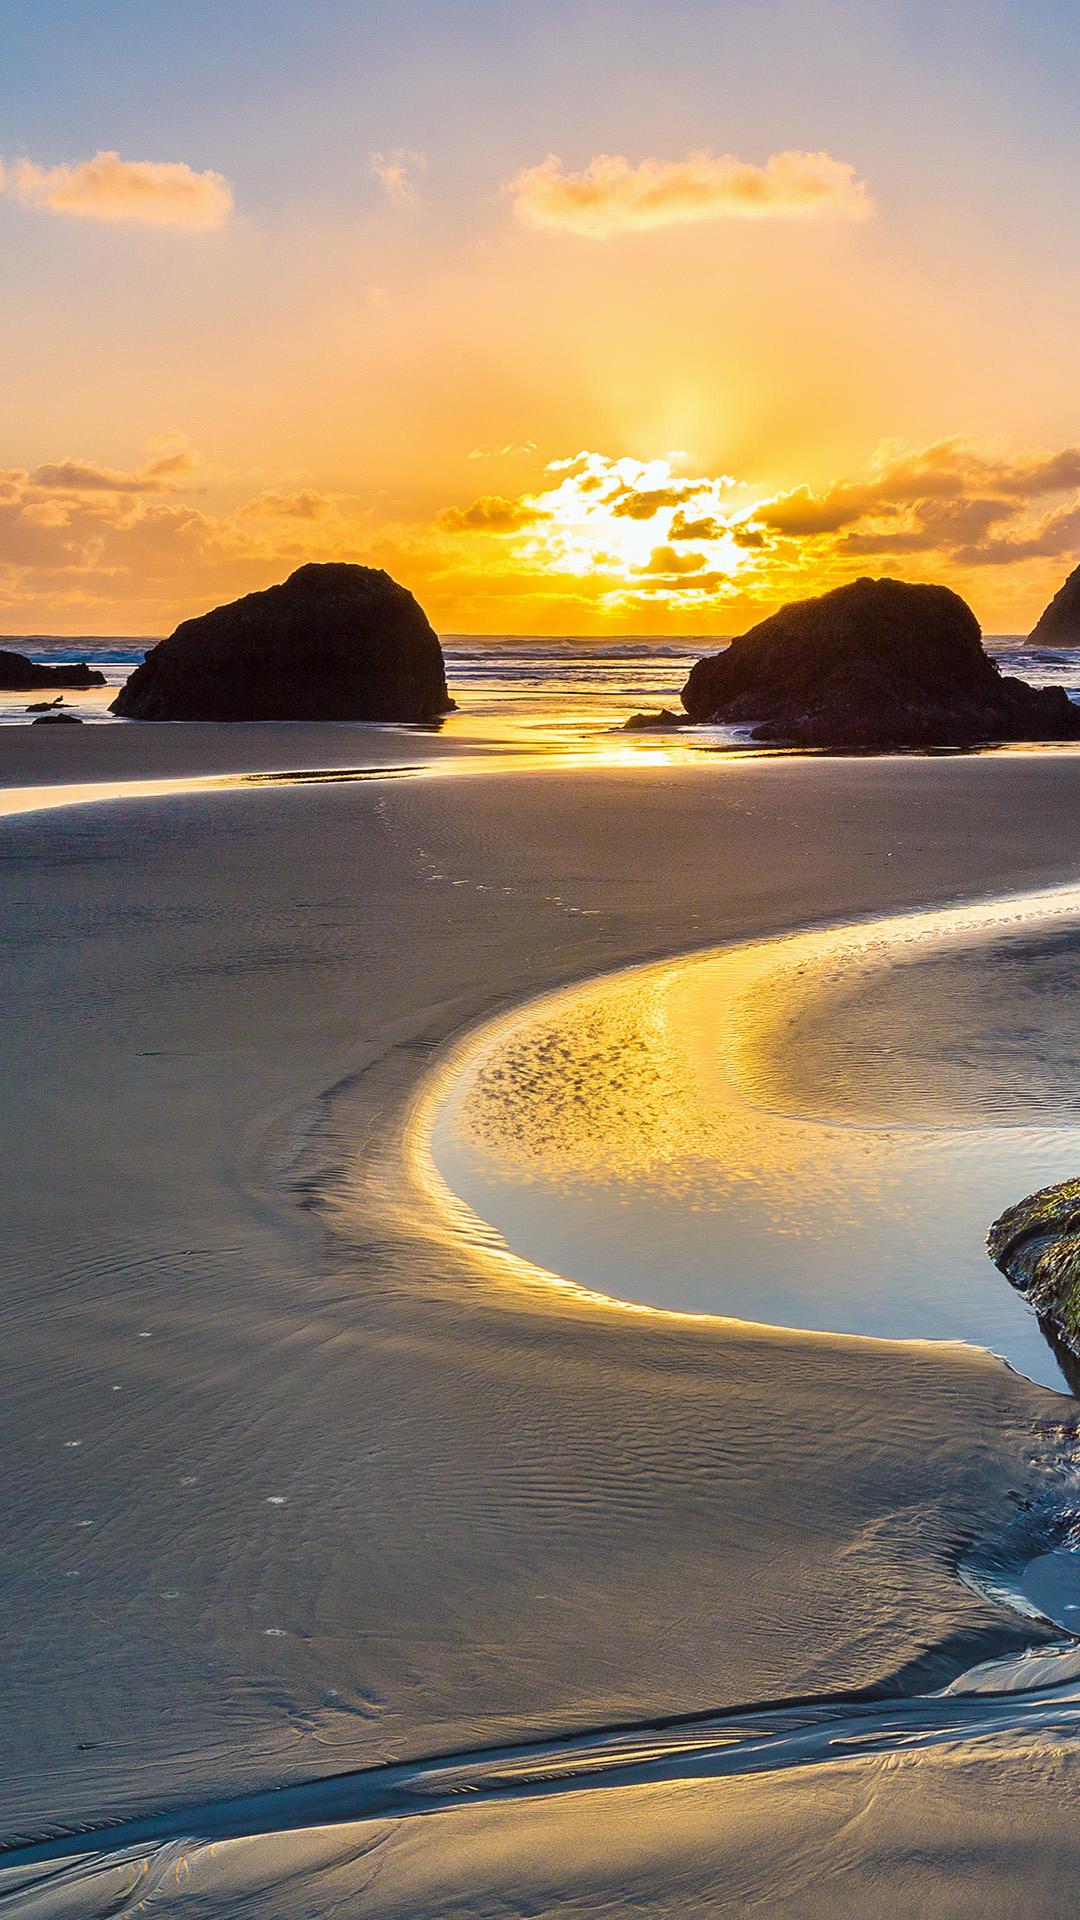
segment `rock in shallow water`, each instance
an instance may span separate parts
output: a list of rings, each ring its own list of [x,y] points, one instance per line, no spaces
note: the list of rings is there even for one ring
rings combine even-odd
[[[976,617],[960,597],[945,587],[868,578],[784,608],[733,641],[726,651],[697,662],[681,695],[691,720],[754,723],[755,737],[775,743],[833,748],[958,747],[1013,740],[1064,740],[1080,738],[1080,711],[1061,688],[1035,689],[1002,673],[984,650]]]
[[[298,569],[283,583],[182,623],[171,636],[152,649],[113,702],[111,711],[123,717],[159,721],[304,720],[430,722],[451,709],[440,642],[413,596],[383,571],[346,563],[311,563]]]
[[[993,1224],[987,1237],[987,1249],[993,1262],[1028,1299],[1052,1341],[1065,1349],[1075,1363],[1080,1362],[1080,1177],[1042,1189],[1009,1208]]]
[[[0,689],[24,691],[50,686],[77,689],[105,685],[105,674],[98,670],[90,668],[87,662],[61,663],[53,667],[39,664],[16,652],[0,649]]]

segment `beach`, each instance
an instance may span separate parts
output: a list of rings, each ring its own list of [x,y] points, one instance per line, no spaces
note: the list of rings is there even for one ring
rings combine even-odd
[[[0,1359],[5,1437],[6,1808],[0,1891],[17,1912],[105,1913],[130,1888],[167,1910],[264,1914],[617,1910],[647,1889],[651,1910],[706,1900],[713,1911],[892,1912],[879,1877],[889,1859],[944,1913],[947,1853],[963,1846],[983,1913],[1014,1913],[1020,1883],[1043,1915],[1071,1911],[1069,1709],[1048,1728],[991,1716],[974,1737],[882,1739],[738,1778],[680,1759],[671,1779],[619,1773],[590,1789],[579,1758],[563,1791],[390,1789],[380,1768],[527,1761],[537,1743],[623,1731],[664,1752],[673,1726],[722,1720],[705,1744],[731,1746],[730,1718],[923,1700],[978,1665],[1061,1643],[1061,1632],[963,1577],[1039,1507],[1065,1512],[1074,1490],[1075,1404],[970,1345],[862,1338],[639,1310],[522,1271],[457,1233],[418,1176],[410,1143],[433,1080],[470,1031],[550,990],[643,962],[1071,881],[1080,781],[1070,753],[863,759],[649,754],[520,765],[385,731],[261,729],[123,728],[0,737],[0,780],[17,789],[338,766],[389,768],[386,778],[229,786],[25,812],[2,822],[5,934],[19,969],[0,1038],[8,1084],[8,1336]],[[110,1825],[46,1859],[25,1847]],[[164,1823],[149,1839],[121,1825],[150,1815]]]

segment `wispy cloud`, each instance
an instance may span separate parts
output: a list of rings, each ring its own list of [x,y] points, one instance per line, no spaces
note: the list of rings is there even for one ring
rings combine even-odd
[[[424,152],[398,147],[388,152],[374,151],[369,156],[370,167],[388,199],[401,208],[417,208],[421,203],[416,177],[426,173],[427,161]]]
[[[702,149],[675,163],[648,158],[635,165],[622,155],[599,154],[581,172],[566,172],[556,155],[520,172],[505,184],[518,219],[531,229],[568,232],[598,238],[680,224],[725,220],[864,218],[874,210],[866,185],[856,178],[853,166],[824,152],[780,151],[760,166]]]
[[[227,220],[234,204],[232,186],[218,171],[195,171],[184,162],[124,161],[116,151],[99,151],[89,160],[73,165],[41,166],[29,160],[0,161],[0,192],[25,206],[100,221],[125,221],[198,230],[218,228]]]
[[[267,519],[291,519],[311,521],[323,518],[331,509],[331,502],[326,496],[313,489],[307,488],[288,493],[268,491],[260,494],[243,505],[238,511],[238,518]]]
[[[497,444],[481,443],[468,451],[467,457],[470,461],[503,458],[517,456],[525,456],[536,451],[536,443],[530,440],[525,442]]]
[[[48,492],[75,493],[146,494],[188,491],[198,475],[200,463],[182,435],[176,434],[151,442],[147,450],[152,455],[140,468],[126,470],[115,469],[89,460],[71,457],[38,466],[27,477],[30,487]]]

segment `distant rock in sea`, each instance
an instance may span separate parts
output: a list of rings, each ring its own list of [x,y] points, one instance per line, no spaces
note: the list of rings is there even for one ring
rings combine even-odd
[[[1080,566],[1072,572],[1047,606],[1029,635],[1027,645],[1052,647],[1080,647]]]
[[[63,710],[51,710],[38,716],[31,722],[31,726],[54,725],[82,725],[83,721],[80,716],[72,712]]]
[[[756,740],[824,748],[961,747],[1001,741],[1080,739],[1080,711],[1061,688],[1034,689],[1020,679],[1004,676],[984,650],[977,619],[960,596],[942,586],[864,578],[818,597],[789,605],[733,641],[727,650],[696,663],[681,696],[691,720],[751,724]]]
[[[278,720],[431,722],[451,709],[440,642],[413,596],[383,571],[348,563],[310,563],[299,568],[285,582],[183,622],[171,636],[154,647],[122,688],[110,710],[120,716],[155,721],[213,721]]]
[[[106,684],[105,675],[85,662],[60,664],[54,667],[39,664],[16,652],[0,649],[0,691],[27,691],[50,687],[61,687],[67,689],[83,689]]]

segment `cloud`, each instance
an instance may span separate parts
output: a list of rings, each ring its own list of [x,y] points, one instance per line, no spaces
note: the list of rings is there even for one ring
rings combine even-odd
[[[1080,448],[1071,447],[1055,452],[1030,451],[1009,455],[959,435],[918,450],[906,450],[889,443],[879,451],[865,480],[838,482],[819,493],[804,485],[761,505],[756,512],[758,522],[774,531],[798,537],[838,532],[873,514],[889,516],[914,503],[944,500],[973,506],[972,496],[982,496],[986,502],[1012,512],[1017,503],[1080,486]]]
[[[542,163],[522,170],[505,184],[518,219],[533,230],[570,232],[593,238],[682,224],[735,219],[863,219],[873,211],[873,202],[864,183],[856,179],[853,166],[824,152],[780,151],[760,166],[702,149],[675,163],[648,158],[635,166],[622,155],[599,154],[579,173],[564,172],[558,157],[550,153]]]
[[[1005,564],[1065,550],[1074,525],[1068,506],[1056,510],[1035,526],[1030,515],[1035,502],[1055,494],[1074,493],[1080,486],[1080,448],[1011,453],[957,435],[915,451],[887,443],[874,458],[864,479],[839,481],[818,492],[804,485],[757,505],[751,519],[767,535],[807,543],[829,541],[836,556],[931,554],[958,566]]]
[[[645,490],[626,489],[610,501],[612,513],[616,516],[640,520],[650,520],[663,508],[676,507],[699,492],[701,487],[688,483],[677,484]]]
[[[310,521],[320,519],[330,511],[332,503],[326,496],[312,489],[302,489],[288,494],[270,491],[264,492],[244,504],[238,511],[241,517],[259,519],[296,519]]]
[[[664,595],[669,608],[704,609],[717,595],[730,596],[732,579],[748,561],[743,542],[734,537],[732,491],[737,486],[729,474],[689,476],[674,471],[672,455],[644,461],[631,456],[612,457],[587,450],[548,462],[540,486],[514,497],[484,496],[467,508],[446,508],[437,516],[436,527],[451,542],[481,531],[501,534],[499,546],[474,547],[476,569],[486,578],[515,574],[526,591],[570,606],[579,597],[617,618],[634,606],[651,608]],[[747,511],[741,495],[738,510]]]
[[[528,498],[513,501],[497,495],[480,496],[464,509],[452,507],[443,509],[437,517],[437,523],[443,530],[451,532],[485,532],[504,533],[511,532],[531,524],[541,516],[538,509]]]
[[[397,206],[405,208],[417,208],[421,203],[415,176],[426,172],[427,160],[422,152],[399,147],[389,152],[373,151],[369,156],[370,167],[388,199]]]
[[[175,435],[149,443],[143,462],[124,469],[74,455],[35,467],[0,470],[0,602],[24,629],[161,631],[195,611],[280,579],[305,560],[347,559],[385,567],[413,588],[438,624],[449,630],[564,631],[738,631],[776,606],[855,577],[873,555],[875,570],[952,583],[981,605],[1004,593],[994,569],[1015,569],[1027,611],[1047,598],[1080,554],[1080,448],[1015,451],[961,437],[914,449],[892,444],[879,448],[864,470],[817,489],[804,485],[773,496],[727,473],[692,472],[669,456],[646,460],[586,451],[547,464],[531,492],[485,495],[426,517],[399,520],[364,495],[319,492],[301,469],[279,475],[257,495],[215,509],[180,497],[204,471],[192,450]]]
[[[536,443],[530,440],[520,443],[508,443],[497,445],[483,443],[471,449],[467,455],[468,460],[482,460],[527,455],[536,451]]]
[[[145,494],[184,491],[192,484],[199,470],[199,462],[181,438],[150,443],[162,447],[161,451],[141,468],[127,471],[119,470],[86,460],[68,457],[59,462],[42,464],[27,476],[32,487],[71,493]]]
[[[654,549],[645,567],[646,572],[670,576],[699,572],[705,565],[705,556],[702,552],[679,553],[672,546],[665,544]]]
[[[230,183],[217,171],[196,172],[184,162],[123,161],[116,151],[98,151],[89,161],[46,168],[26,159],[0,163],[0,192],[26,206],[100,221],[132,221],[204,231],[224,225],[233,207],[233,192]]]
[[[668,536],[671,541],[693,540],[697,541],[717,539],[723,529],[716,519],[705,516],[690,520],[681,510],[676,512],[671,523]]]
[[[960,548],[953,556],[958,564],[977,567],[1011,565],[1030,559],[1068,557],[1072,559],[1080,549],[1080,501],[1073,501],[1052,511],[1032,528],[1019,531],[1011,537],[1006,536]]]

